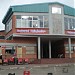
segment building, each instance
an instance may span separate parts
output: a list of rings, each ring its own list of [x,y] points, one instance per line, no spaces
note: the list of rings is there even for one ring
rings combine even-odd
[[[16,56],[16,58],[20,58],[35,59],[43,59],[62,58],[69,58],[74,59],[75,57],[75,12],[74,14],[75,9],[66,5],[57,2],[53,2],[51,3],[40,3],[34,4],[20,5],[10,6],[6,14],[3,19],[3,24],[5,24],[5,40],[0,40],[0,45],[2,52],[2,58],[8,58],[12,57],[12,55]]]

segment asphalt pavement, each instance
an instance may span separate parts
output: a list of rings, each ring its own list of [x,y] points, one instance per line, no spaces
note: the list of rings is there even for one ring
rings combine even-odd
[[[0,65],[0,75],[8,75],[9,73],[14,74],[15,72],[15,75],[24,75],[24,71],[30,71],[30,75],[75,75],[75,64],[35,64],[37,65],[32,64],[29,64],[25,65],[2,65],[4,66]]]

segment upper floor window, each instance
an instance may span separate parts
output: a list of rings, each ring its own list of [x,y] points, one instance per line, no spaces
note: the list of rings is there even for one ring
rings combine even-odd
[[[61,14],[61,8],[59,7],[52,7],[52,14]]]
[[[6,32],[9,32],[12,28],[12,19],[11,19],[7,21],[6,26]]]
[[[24,28],[29,27],[34,28],[38,28],[43,27],[41,28],[48,27],[48,16],[23,16],[17,15],[16,18],[16,28]]]
[[[64,21],[65,29],[68,30],[68,29],[71,30],[75,30],[75,19],[73,18],[64,17]]]

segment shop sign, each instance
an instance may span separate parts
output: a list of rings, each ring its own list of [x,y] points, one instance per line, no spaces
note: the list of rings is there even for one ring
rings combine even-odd
[[[38,34],[39,32],[39,34],[43,33],[47,33],[47,30],[45,29],[17,29],[17,33],[34,33]]]
[[[75,35],[75,31],[67,30],[66,33],[67,34]]]

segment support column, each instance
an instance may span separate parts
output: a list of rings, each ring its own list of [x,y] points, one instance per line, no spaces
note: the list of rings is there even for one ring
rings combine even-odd
[[[49,58],[51,58],[51,41],[49,39]]]
[[[71,38],[68,38],[69,46],[69,57],[71,58],[72,57],[71,54]]]
[[[40,46],[40,37],[38,37],[38,59],[41,59],[41,55]]]

